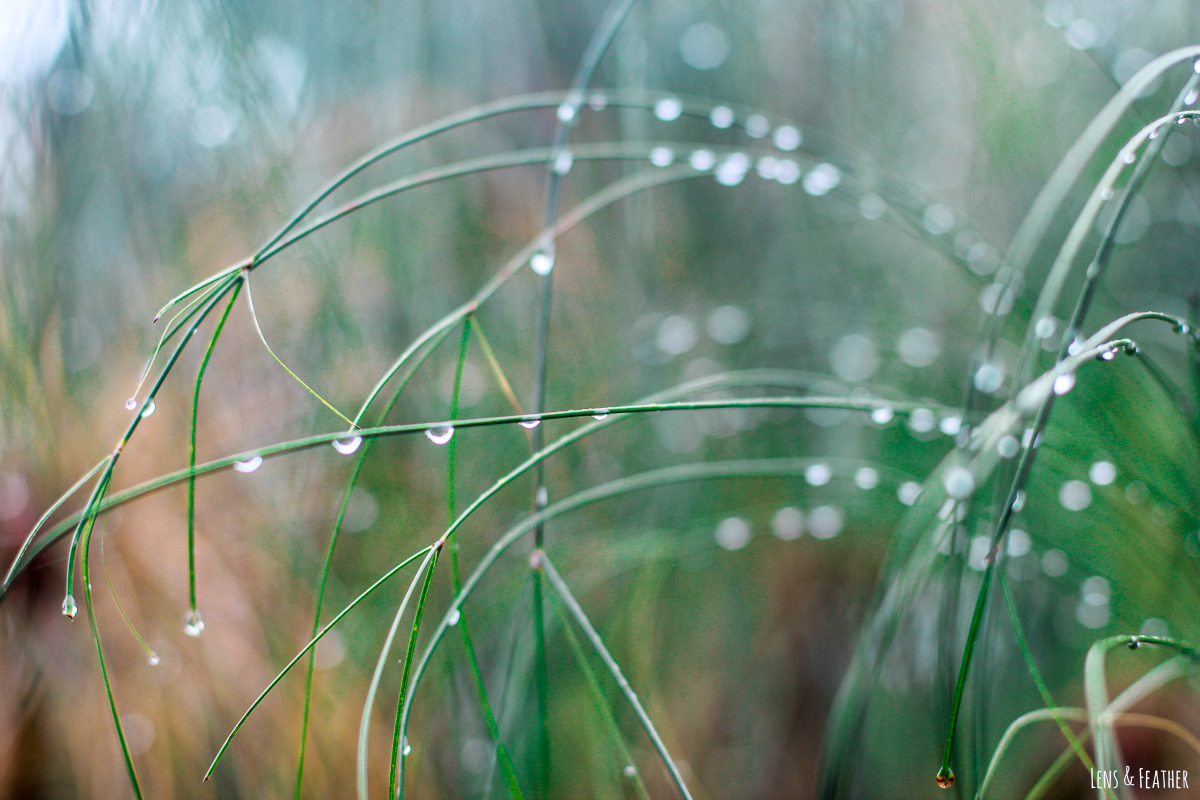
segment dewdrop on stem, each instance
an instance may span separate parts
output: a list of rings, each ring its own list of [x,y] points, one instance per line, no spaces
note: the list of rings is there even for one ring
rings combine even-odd
[[[361,437],[357,436],[332,441],[333,448],[340,454],[345,455],[350,455],[357,451],[362,441]]]
[[[141,414],[141,418],[146,418],[154,414],[156,407],[154,399],[150,397],[146,402]]]
[[[447,619],[447,625],[450,627],[457,625],[461,618],[461,614],[460,610],[456,608],[449,615]]]
[[[205,629],[205,624],[199,612],[195,609],[191,609],[184,615],[184,631],[188,636],[197,637]]]
[[[62,613],[69,619],[74,619],[78,612],[78,606],[72,594],[67,594],[62,604]]]
[[[233,468],[237,471],[244,474],[252,473],[260,467],[263,461],[262,455],[256,455],[243,461],[238,461],[233,464]]]
[[[425,431],[425,434],[430,441],[438,445],[443,445],[450,441],[454,434],[454,427],[442,424],[431,427]]]
[[[136,409],[137,405],[137,401],[135,397],[130,397],[125,403],[126,410],[132,410]]]
[[[948,767],[942,767],[938,772],[936,776],[936,781],[938,786],[943,789],[948,789],[953,785],[954,779],[954,772]]]
[[[156,666],[161,663],[161,659],[159,655],[155,652],[151,651],[148,655],[147,659],[149,666]]]
[[[609,416],[609,411],[606,409],[596,409],[595,413],[592,415],[594,420],[603,420]]]
[[[524,419],[519,422],[520,426],[526,429],[531,430],[536,428],[540,425],[541,421],[540,419]]]
[[[543,242],[540,248],[530,257],[530,267],[537,274],[541,276],[546,276],[550,274],[555,264],[556,250],[554,240],[550,239]]]

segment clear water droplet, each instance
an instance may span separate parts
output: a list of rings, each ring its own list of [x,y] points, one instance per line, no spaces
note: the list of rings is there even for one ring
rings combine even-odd
[[[156,652],[152,652],[148,654],[147,662],[151,666],[156,666],[160,664],[161,660],[160,656]]]
[[[1083,342],[1078,337],[1074,337],[1067,348],[1068,355],[1076,355],[1082,350]]]
[[[1187,118],[1185,117],[1180,117],[1175,120],[1176,125],[1183,125]]]
[[[1186,335],[1191,332],[1190,326],[1186,323],[1181,322],[1173,326],[1173,331],[1178,334]]]
[[[663,121],[672,121],[678,118],[682,112],[682,104],[677,98],[665,98],[655,103],[654,108],[654,113],[657,118]]]
[[[974,492],[976,485],[974,475],[966,468],[959,465],[948,470],[943,480],[943,485],[948,495],[952,498],[959,500],[967,498]]]
[[[1151,131],[1148,135],[1148,139],[1151,140],[1158,138],[1160,131],[1159,127]]]
[[[633,765],[626,765],[623,769],[623,775],[628,778],[633,778],[637,773],[637,768]]]
[[[951,436],[957,435],[961,429],[961,419],[957,416],[947,416],[940,421],[939,428],[944,435]]]
[[[436,425],[426,430],[425,433],[428,439],[435,444],[439,445],[443,445],[450,441],[454,434],[454,428],[449,425]]]
[[[564,150],[558,154],[553,164],[553,171],[559,175],[564,175],[569,172],[573,164],[573,156],[570,152]]]
[[[146,403],[141,413],[141,418],[146,418],[152,415],[156,409],[155,399],[151,398]]]
[[[1012,458],[1019,452],[1020,444],[1016,437],[1010,435],[1006,435],[1000,439],[997,445],[997,451],[1000,456],[1004,458]]]
[[[1195,104],[1198,99],[1200,99],[1200,89],[1194,88],[1187,92],[1184,98],[1184,104],[1189,106]]]
[[[701,149],[693,152],[689,158],[689,163],[692,168],[701,171],[706,171],[712,168],[715,163],[715,156],[712,151],[705,149]]]
[[[770,123],[767,118],[761,115],[756,114],[747,118],[745,128],[747,135],[753,138],[761,138],[767,134],[770,130]]]
[[[609,411],[606,409],[597,409],[595,413],[592,415],[594,420],[603,420],[609,416]]]
[[[570,122],[575,118],[577,111],[577,107],[573,104],[568,102],[560,105],[557,110],[557,115],[559,120],[564,123]]]
[[[1101,353],[1100,356],[1101,360],[1107,361],[1111,361],[1115,358],[1116,350],[1114,349],[1110,349]]]
[[[974,384],[977,390],[987,394],[995,393],[1003,383],[1004,374],[999,365],[991,363],[985,363],[979,367],[974,376]]]
[[[362,439],[358,436],[336,440],[332,442],[333,448],[339,453],[343,455],[348,455],[353,453],[361,446]]]
[[[541,421],[540,419],[527,419],[525,420],[521,420],[519,423],[521,427],[531,430],[536,428],[540,425]]]
[[[187,636],[196,637],[204,630],[205,624],[199,612],[193,609],[185,613],[184,622],[184,631]]]
[[[1053,386],[1053,392],[1057,395],[1064,395],[1074,387],[1076,380],[1074,373],[1065,373],[1056,377]]]
[[[1200,74],[1200,57],[1194,61],[1193,66],[1193,71],[1198,74]]]
[[[1114,197],[1114,193],[1111,187],[1105,187],[1101,192],[1100,196],[1103,201],[1109,201]]]
[[[72,594],[67,594],[62,604],[62,614],[70,619],[74,619],[78,613],[78,606]]]
[[[1133,164],[1136,160],[1136,154],[1132,151],[1126,151],[1122,156],[1122,161],[1126,164]]]
[[[1018,490],[1015,496],[1011,507],[1014,512],[1020,512],[1024,508],[1026,500],[1026,495],[1024,490]]]
[[[795,126],[785,125],[776,129],[773,137],[773,141],[776,147],[785,151],[791,151],[797,149],[802,142],[802,136],[800,131]]]
[[[461,618],[461,614],[460,610],[456,608],[450,614],[447,620],[448,626],[453,626],[457,625]]]
[[[130,411],[134,410],[137,406],[137,402],[136,398],[132,397],[125,402],[125,408]]]
[[[256,455],[243,461],[238,461],[234,463],[233,468],[240,473],[248,474],[257,470],[263,462],[263,458],[259,455]]]
[[[556,249],[553,242],[548,242],[530,257],[530,267],[537,274],[543,276],[549,275],[553,269],[555,263]]]
[[[663,167],[669,166],[674,160],[674,153],[671,148],[659,146],[652,149],[649,157],[651,162],[654,166]]]
[[[606,108],[608,100],[605,94],[599,93],[594,93],[589,100],[589,107],[594,111],[600,111]]]
[[[939,787],[943,789],[948,789],[953,785],[954,779],[954,772],[948,767],[943,767],[938,772],[936,776],[936,782]]]
[[[720,129],[725,129],[730,127],[735,121],[735,114],[730,108],[723,106],[716,106],[710,113],[709,119],[713,126]]]
[[[402,751],[404,756],[407,756],[411,753],[412,749],[406,735],[403,739],[403,744]]]
[[[542,486],[536,491],[535,502],[538,509],[545,508],[548,504],[548,490],[546,486]]]
[[[1035,324],[1035,334],[1038,338],[1045,339],[1053,335],[1057,327],[1057,321],[1050,317],[1044,317]]]
[[[880,407],[871,411],[870,416],[872,421],[877,424],[884,424],[888,422],[893,418],[894,414],[890,407]]]

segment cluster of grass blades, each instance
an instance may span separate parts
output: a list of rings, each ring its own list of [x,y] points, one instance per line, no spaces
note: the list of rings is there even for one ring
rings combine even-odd
[[[165,329],[126,408],[134,415],[115,446],[37,520],[5,573],[0,598],[52,545],[68,540],[64,615],[85,611],[119,747],[134,796],[144,796],[101,635],[92,583],[93,537],[113,510],[172,487],[186,492],[187,636],[205,632],[197,557],[202,479],[228,472],[251,474],[275,459],[312,457],[322,447],[350,459],[319,568],[306,640],[229,728],[203,777],[219,779],[254,713],[294,671],[301,674],[294,778],[280,792],[304,796],[311,732],[323,715],[315,690],[317,647],[357,613],[386,604],[389,619],[357,725],[355,776],[342,778],[344,793],[422,796],[409,756],[436,736],[416,716],[436,670],[459,671],[473,718],[462,727],[482,733],[486,796],[703,796],[679,747],[689,738],[662,718],[663,703],[648,702],[580,589],[604,574],[594,553],[580,560],[548,532],[583,509],[668,489],[757,482],[818,487],[851,476],[859,489],[897,489],[905,514],[892,537],[878,595],[831,715],[819,787],[826,797],[920,796],[940,786],[964,797],[1045,796],[1071,769],[1105,773],[1129,765],[1116,731],[1136,727],[1160,731],[1200,753],[1196,735],[1164,714],[1129,711],[1173,681],[1194,675],[1196,628],[1187,611],[1196,601],[1199,352],[1194,320],[1152,309],[1129,311],[1097,325],[1087,323],[1123,220],[1170,130],[1194,118],[1200,75],[1193,69],[1170,107],[1131,134],[1122,131],[1140,89],[1194,64],[1200,46],[1169,53],[1145,66],[1093,120],[1043,188],[1001,263],[958,407],[912,398],[886,387],[828,392],[827,376],[786,369],[725,370],[688,378],[639,398],[604,397],[602,406],[550,407],[553,286],[563,266],[557,243],[597,217],[663,187],[700,179],[731,191],[756,177],[818,199],[829,195],[971,275],[969,259],[907,194],[867,180],[807,141],[801,125],[756,109],[668,93],[593,87],[593,75],[634,3],[616,0],[603,18],[568,89],[496,101],[447,117],[384,144],[337,175],[256,251],[171,299],[154,320]],[[365,209],[428,186],[529,165],[544,166],[546,181],[540,230],[398,353],[354,412],[272,348],[270,327],[255,309],[252,280],[298,243],[352,223]],[[746,415],[852,414],[881,429],[899,419],[921,434],[940,431],[954,445],[927,474],[906,465],[764,451],[632,470],[612,479],[552,492],[548,465],[645,418],[727,413]],[[379,444],[406,438],[426,440],[445,454],[437,536],[401,554],[389,551],[375,578],[330,613],[339,557],[346,520]],[[202,383],[241,299],[260,344],[324,415],[322,431],[203,461]],[[521,112],[554,119],[549,145],[453,161],[382,183],[328,210],[334,196],[407,148]],[[139,444],[139,428],[157,409],[160,390],[193,362],[186,466],[117,490],[118,463]],[[529,386],[515,380],[511,354],[493,346],[487,313],[529,268],[537,290]],[[618,767],[586,791],[569,785],[561,695],[567,670],[574,676],[604,764]],[[581,119],[618,110],[668,123],[689,119],[724,132],[721,138],[575,141]],[[1009,375],[1000,355],[1019,316],[998,309],[1032,279],[1073,187],[1085,179],[1094,183],[1042,281]],[[1148,619],[1139,630],[1098,637],[1073,673],[1053,643],[1061,604],[1044,587],[1083,576],[1078,618],[1087,631]],[[526,453],[479,482],[462,450],[465,432],[519,430]],[[503,576],[521,585],[507,657],[483,625],[482,586]],[[452,367],[445,413],[407,422],[406,391],[440,358]],[[623,164],[625,171],[564,208],[562,184],[585,162]],[[466,417],[461,400],[470,363],[486,364],[485,385],[509,413]],[[1109,424],[1143,430],[1127,447],[1089,428],[1098,407],[1135,402],[1142,416]],[[938,752],[894,747],[911,764],[898,770],[887,743],[925,706],[920,725],[938,729]],[[1114,700],[1107,689],[1106,655],[1120,644],[1139,652],[1126,672],[1142,671]],[[497,497],[528,490],[528,513],[514,522],[473,525]],[[1155,325],[1181,333],[1187,357],[1164,359],[1138,337]],[[659,536],[655,544],[621,554],[636,564],[681,557],[689,546]],[[833,538],[843,526],[842,510],[823,505],[808,516],[813,538]],[[728,517],[706,546],[737,550],[746,543],[745,521]],[[801,513],[789,506],[775,516],[778,539],[799,537]],[[122,619],[153,665],[160,657],[116,600]],[[1045,763],[1021,744],[1036,733],[1057,747]],[[1063,524],[1062,517],[1094,502],[1088,526]],[[1171,574],[1171,592],[1126,589]],[[1088,165],[1124,135],[1109,163],[1092,175]],[[995,702],[1001,686],[1024,685],[1018,702]],[[1094,460],[1093,484],[1066,479]],[[926,654],[903,650],[932,629]],[[57,513],[77,492],[86,499],[73,514]],[[904,674],[926,660],[933,665],[919,680]],[[1063,695],[1082,692],[1078,708],[1059,704]],[[393,604],[393,577],[408,581]],[[708,517],[679,525],[707,531]],[[459,563],[469,545],[477,561]],[[505,678],[490,663],[508,661]]]

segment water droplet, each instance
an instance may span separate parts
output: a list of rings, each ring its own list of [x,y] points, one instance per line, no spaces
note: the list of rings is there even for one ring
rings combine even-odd
[[[263,458],[259,455],[255,455],[249,459],[242,461],[238,461],[234,463],[233,468],[240,473],[248,474],[253,472],[259,468],[263,462]]]
[[[160,664],[161,660],[160,656],[154,652],[150,652],[147,659],[149,666],[156,666]]]
[[[1184,98],[1184,104],[1189,106],[1194,104],[1200,97],[1200,89],[1194,88],[1187,92]]]
[[[1010,435],[1006,435],[1000,439],[997,445],[997,451],[1000,456],[1004,458],[1012,458],[1019,452],[1020,444],[1014,436]]]
[[[918,498],[921,492],[921,485],[912,481],[903,482],[898,488],[897,493],[897,498],[903,505],[910,506],[914,505]]]
[[[205,624],[199,612],[193,609],[185,613],[184,622],[185,622],[184,629],[185,634],[192,637],[198,637],[205,627]]]
[[[595,413],[592,415],[594,420],[603,420],[609,416],[609,411],[606,409],[597,409]]]
[[[864,490],[868,490],[873,488],[878,485],[879,479],[879,475],[877,471],[870,467],[862,467],[855,472],[854,479],[855,484],[860,488]]]
[[[738,517],[730,517],[721,521],[716,528],[714,537],[718,545],[727,550],[732,551],[745,547],[750,541],[752,537],[752,531],[750,525],[745,519]]]
[[[1105,187],[1101,192],[1100,196],[1103,201],[1108,201],[1112,199],[1114,195],[1114,193],[1111,187]]]
[[[1056,377],[1053,384],[1053,392],[1057,395],[1062,395],[1071,390],[1074,386],[1076,381],[1074,373],[1065,373]]]
[[[148,399],[141,413],[141,418],[146,418],[152,415],[156,409],[156,405],[154,399]]]
[[[546,243],[536,252],[530,257],[530,267],[538,275],[545,276],[550,274],[555,264],[556,250],[554,243],[551,241]]]
[[[636,767],[633,765],[626,765],[623,769],[623,775],[628,778],[634,777],[637,773]]]
[[[1126,164],[1133,164],[1136,160],[1136,154],[1132,151],[1126,151],[1122,156],[1122,161]]]
[[[726,186],[735,186],[742,182],[750,166],[749,158],[744,153],[733,153],[724,160],[717,169],[715,178],[719,184]]]
[[[974,384],[977,390],[987,394],[995,393],[1003,383],[1004,374],[1001,368],[997,364],[989,363],[985,363],[979,367],[974,376]]]
[[[944,435],[950,436],[954,436],[958,434],[961,428],[961,419],[957,416],[947,416],[940,421],[939,428]]]
[[[808,483],[813,486],[822,486],[829,482],[832,476],[832,472],[826,464],[818,463],[807,468],[805,474],[805,478]]]
[[[1137,636],[1132,636],[1128,644],[1128,648],[1132,650],[1138,649],[1140,646],[1140,638]]]
[[[431,427],[425,431],[427,438],[436,445],[443,445],[450,441],[454,434],[454,427],[444,424]]]
[[[663,121],[672,121],[678,118],[682,112],[682,104],[677,98],[665,98],[655,103],[654,108],[654,113],[657,118]]]
[[[1080,511],[1089,506],[1092,500],[1091,490],[1086,483],[1080,480],[1070,480],[1063,483],[1059,491],[1059,500],[1061,505],[1069,511]]]
[[[1068,355],[1076,355],[1082,350],[1083,342],[1078,337],[1074,337],[1067,348]]]
[[[577,107],[571,103],[567,102],[560,105],[557,110],[557,115],[559,120],[564,123],[570,122],[575,118],[577,111]]]
[[[1014,512],[1020,512],[1024,508],[1026,501],[1026,495],[1024,490],[1018,490],[1015,496],[1011,507]]]
[[[361,446],[362,439],[358,436],[336,440],[332,442],[333,448],[339,453],[343,455],[348,455],[353,453]]]
[[[776,178],[778,160],[772,156],[764,156],[757,161],[756,170],[759,176],[765,180],[771,180]]]
[[[959,465],[948,470],[943,480],[943,485],[948,495],[952,498],[960,500],[967,498],[974,492],[976,485],[974,475],[966,468]]]
[[[775,166],[775,173],[774,177],[776,181],[783,185],[792,185],[799,181],[801,174],[801,170],[798,163],[790,159],[780,159]]]
[[[1200,57],[1194,61],[1193,66],[1193,71],[1198,74],[1200,74]]]
[[[775,146],[781,150],[790,151],[797,149],[802,142],[802,135],[799,129],[793,126],[786,125],[777,128],[774,134],[773,139]]]
[[[573,164],[573,155],[568,151],[564,150],[557,155],[553,164],[553,171],[559,175],[564,175],[569,172]]]
[[[461,618],[460,610],[456,608],[450,614],[447,621],[448,626],[453,626],[457,625]]]
[[[669,147],[655,147],[650,152],[650,161],[654,166],[665,167],[674,162],[674,153]]]
[[[602,111],[607,105],[607,96],[601,93],[596,93],[591,96],[589,103],[590,108],[594,111]]]
[[[1148,140],[1153,140],[1158,138],[1160,131],[1159,127],[1153,130],[1148,134]]]
[[[715,157],[712,151],[705,149],[701,149],[693,152],[689,159],[689,163],[692,168],[701,171],[706,171],[712,168],[715,163]]]
[[[1111,361],[1115,358],[1116,350],[1115,348],[1104,351],[1100,355],[1100,359],[1104,361]]]
[[[871,411],[870,415],[871,419],[874,423],[882,425],[890,421],[894,415],[893,410],[889,407],[880,407]]]
[[[770,130],[770,123],[764,116],[756,114],[747,118],[745,125],[746,133],[753,138],[760,138],[766,135]]]
[[[537,489],[535,500],[535,504],[539,510],[546,507],[548,504],[548,490],[546,486],[542,486]]]
[[[803,178],[803,186],[806,192],[813,196],[823,196],[840,184],[841,180],[840,172],[833,164],[823,163],[817,166]]]
[[[1057,327],[1057,321],[1050,317],[1044,317],[1035,324],[1035,334],[1038,338],[1045,339],[1051,337],[1054,333]]]
[[[722,129],[729,128],[735,120],[735,115],[733,111],[727,107],[723,106],[716,106],[710,113],[710,122],[714,127]]]
[[[1110,462],[1101,460],[1093,463],[1089,469],[1089,478],[1094,484],[1103,486],[1112,484],[1116,476],[1116,466]]]
[[[137,402],[136,398],[132,397],[125,402],[125,408],[130,411],[134,410],[137,406]]]
[[[521,420],[519,423],[521,427],[531,430],[536,428],[540,425],[541,419],[527,419],[525,420]]]
[[[1189,334],[1191,332],[1190,327],[1187,323],[1180,322],[1173,326],[1173,331],[1178,334],[1185,335]]]
[[[403,739],[403,746],[402,751],[404,756],[407,756],[411,753],[412,749],[406,735]]]
[[[948,767],[942,767],[938,772],[936,776],[936,781],[938,786],[943,789],[948,789],[953,785],[954,779],[954,772]]]
[[[805,514],[798,508],[789,506],[782,508],[773,515],[771,525],[774,535],[782,540],[789,541],[799,538],[805,531]]]
[[[70,619],[74,619],[78,612],[78,606],[72,594],[67,594],[62,604],[62,614]]]

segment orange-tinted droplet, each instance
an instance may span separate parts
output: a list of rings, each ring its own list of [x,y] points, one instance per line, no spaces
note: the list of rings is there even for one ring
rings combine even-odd
[[[954,772],[948,767],[944,767],[936,774],[936,781],[938,786],[943,789],[947,789],[951,787],[954,781]]]

